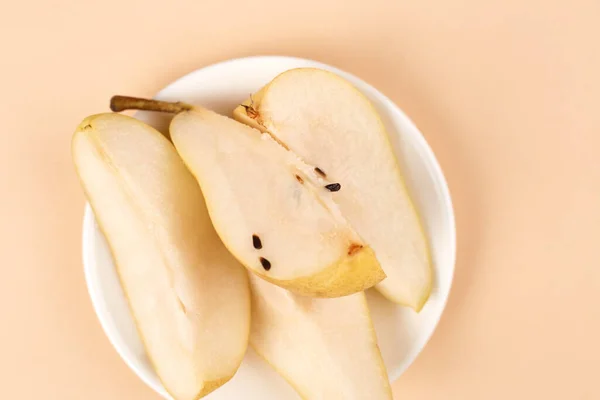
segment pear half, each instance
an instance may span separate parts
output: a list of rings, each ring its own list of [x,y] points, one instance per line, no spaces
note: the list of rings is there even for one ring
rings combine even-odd
[[[128,108],[176,112],[170,126],[170,136],[180,156],[199,182],[214,226],[224,244],[237,259],[251,271],[266,280],[300,294],[319,297],[337,297],[359,292],[380,282],[385,276],[372,250],[353,229],[340,212],[332,199],[337,194],[326,187],[336,184],[321,177],[294,154],[266,134],[231,119],[202,108],[179,103],[169,103],[116,96],[111,103],[112,110],[118,111]]]
[[[357,232],[374,251],[387,277],[376,288],[390,300],[420,310],[430,294],[432,283],[432,271],[427,243],[417,212],[410,199],[383,123],[369,100],[348,82],[331,72],[312,68],[301,68],[287,71],[278,76],[266,86],[234,110],[234,117],[240,121],[268,133],[329,179],[340,183],[342,188],[333,198],[344,216]]]
[[[392,399],[387,373],[377,343],[364,292],[336,299],[321,299],[298,296],[288,291],[251,276],[252,298],[252,321],[250,344],[258,354],[262,357],[290,383],[303,398],[313,400],[343,399],[348,400],[387,400]]]
[[[100,226],[110,246],[121,282],[140,336],[157,374],[168,392],[177,400],[192,400],[200,398],[227,382],[236,372],[246,351],[250,327],[250,290],[246,272],[223,246],[211,224],[200,189],[170,142],[154,129],[133,118],[117,114],[100,114],[85,119],[74,133],[72,144],[73,159],[82,185]]]

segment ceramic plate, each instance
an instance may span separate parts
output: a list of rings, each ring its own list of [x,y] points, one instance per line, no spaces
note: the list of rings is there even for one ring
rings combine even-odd
[[[405,114],[383,94],[358,78],[333,67],[309,60],[275,56],[265,56],[230,60],[197,70],[172,83],[160,92],[155,98],[200,104],[229,116],[234,107],[281,72],[298,67],[316,67],[332,71],[350,81],[370,99],[382,116],[392,140],[396,154],[406,177],[409,190],[422,218],[430,244],[435,273],[435,278],[432,295],[420,314],[390,303],[373,290],[367,292],[381,350],[391,380],[397,379],[415,359],[430,338],[443,312],[452,282],[456,247],[455,224],[450,195],[441,169],[425,139]],[[165,398],[170,399],[153,371],[138,336],[118,280],[111,255],[104,238],[97,226],[89,204],[85,211],[83,230],[83,251],[85,275],[92,302],[105,333],[121,357],[142,380]],[[207,400],[286,400],[299,399],[292,388],[249,348],[241,368],[232,380],[208,396]],[[168,116],[139,112],[136,116],[163,131],[167,128]],[[121,93],[133,96],[137,93]]]

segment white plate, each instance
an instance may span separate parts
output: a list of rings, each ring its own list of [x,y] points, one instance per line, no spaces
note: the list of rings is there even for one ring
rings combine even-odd
[[[155,97],[162,99],[201,104],[229,116],[234,107],[281,72],[295,67],[317,67],[335,72],[355,85],[374,103],[386,125],[407,180],[409,189],[421,215],[430,242],[435,272],[435,280],[432,295],[419,315],[409,309],[393,305],[371,289],[368,295],[380,346],[391,380],[397,379],[416,358],[434,331],[444,309],[453,278],[456,247],[455,221],[449,191],[442,172],[430,148],[417,128],[401,110],[380,92],[356,77],[327,65],[308,60],[288,57],[266,56],[236,59],[220,63],[194,71],[166,87]],[[109,249],[88,205],[85,211],[83,230],[83,257],[86,280],[94,307],[105,333],[121,357],[142,380],[165,398],[169,398],[150,365],[138,336],[119,283]],[[230,382],[205,398],[211,400],[269,400],[283,400],[299,398],[287,383],[250,349],[239,371]],[[168,121],[168,116],[140,112],[136,116],[164,130]]]

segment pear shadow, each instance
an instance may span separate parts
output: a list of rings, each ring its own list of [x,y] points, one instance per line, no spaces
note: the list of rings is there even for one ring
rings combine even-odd
[[[419,357],[419,363],[427,363],[428,372],[432,374],[448,373],[459,356],[458,350],[449,352],[443,338],[460,330],[466,309],[465,303],[471,289],[478,280],[481,249],[486,240],[483,224],[485,220],[485,211],[482,204],[480,188],[485,178],[480,174],[472,155],[468,150],[468,144],[461,140],[461,121],[456,120],[451,114],[444,112],[446,108],[436,102],[436,95],[428,90],[425,83],[420,84],[416,79],[411,79],[410,66],[403,68],[403,77],[388,85],[384,90],[389,90],[390,96],[409,116],[419,128],[434,152],[443,170],[452,198],[456,223],[457,243],[455,269],[452,286],[446,307],[436,330],[427,346]],[[399,66],[393,70],[401,70]],[[440,358],[440,354],[446,358]]]
[[[405,308],[397,305],[388,300],[375,289],[370,289],[365,292],[367,299],[372,320],[374,325],[378,343],[390,379],[392,379],[394,373],[392,367],[400,364],[408,356],[411,346],[410,333],[405,330],[409,324],[411,310]]]
[[[152,126],[160,132],[165,136],[170,139],[169,126],[172,120],[174,115],[166,113],[147,111],[136,111],[134,115],[135,118],[146,123],[151,126]]]

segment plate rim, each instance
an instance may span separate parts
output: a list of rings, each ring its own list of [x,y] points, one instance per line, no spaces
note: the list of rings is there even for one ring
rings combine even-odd
[[[456,267],[457,247],[457,237],[456,220],[451,192],[441,166],[432,149],[421,131],[405,112],[384,93],[363,79],[338,67],[315,60],[306,58],[280,55],[256,55],[232,58],[219,61],[193,70],[168,83],[153,98],[160,99],[164,92],[172,86],[197,74],[233,63],[257,61],[272,62],[284,61],[288,63],[305,64],[311,64],[316,68],[320,68],[331,71],[350,81],[360,82],[364,87],[358,89],[362,91],[366,90],[384,102],[385,107],[396,112],[404,124],[412,130],[432,168],[434,173],[432,176],[443,197],[444,209],[450,227],[448,240],[450,247],[447,261],[451,268],[449,274],[448,290],[442,294],[440,311],[420,346],[416,346],[413,351],[409,352],[404,363],[388,372],[391,384],[397,380],[414,362],[426,346],[437,329],[442,316],[445,312],[452,289]],[[91,272],[93,262],[91,249],[93,238],[92,233],[96,223],[94,214],[88,201],[86,200],[84,211],[82,229],[82,260],[86,285],[94,311],[104,333],[112,346],[130,369],[149,387],[166,399],[171,399],[161,383],[152,379],[135,365],[132,358],[125,353],[125,349],[116,343],[118,335],[114,334],[118,329],[112,326],[108,318],[101,317],[104,313],[101,307],[106,304],[97,287],[93,283]]]

